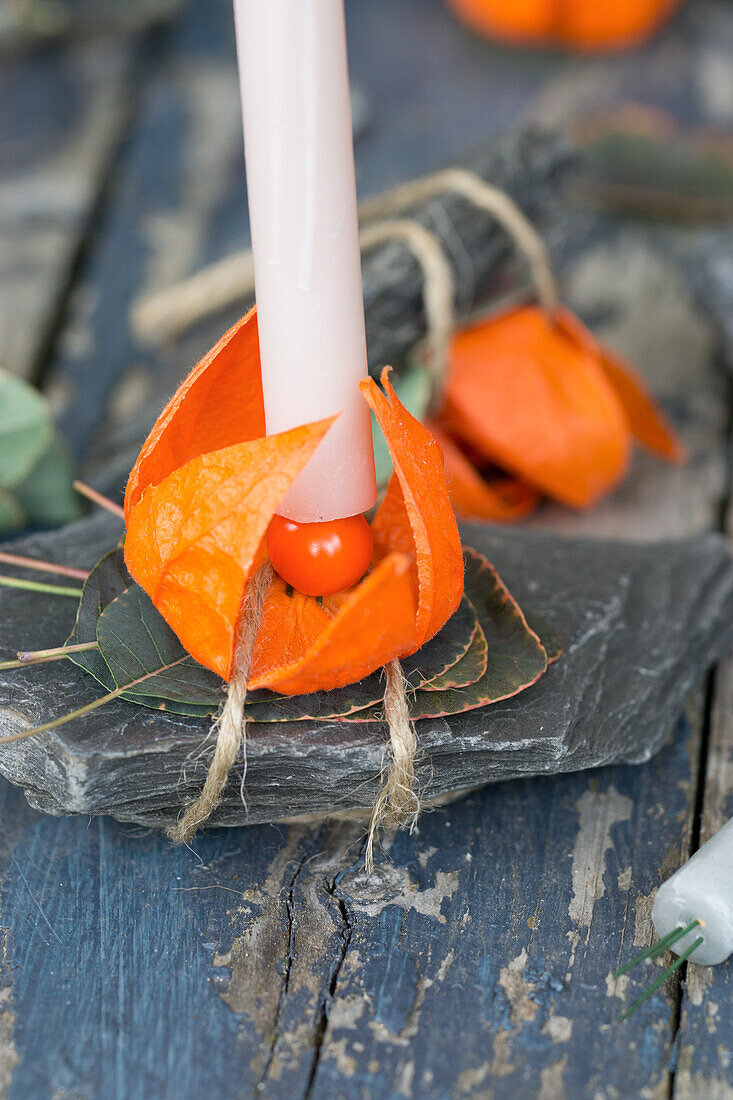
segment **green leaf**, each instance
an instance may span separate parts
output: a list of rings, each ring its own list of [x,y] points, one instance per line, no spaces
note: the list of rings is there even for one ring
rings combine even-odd
[[[71,465],[66,448],[56,431],[48,404],[40,393],[22,379],[0,370],[0,534],[31,524],[42,526],[59,526],[81,515],[80,502],[73,490]]]
[[[0,488],[0,533],[5,533],[21,529],[26,525],[26,517],[21,507],[13,495],[5,489]]]
[[[563,650],[563,642],[559,633],[540,615],[531,610],[525,612],[525,618],[529,627],[539,636],[547,653],[548,664],[554,663],[561,657]]]
[[[409,700],[410,714],[413,719],[440,717],[483,707],[513,696],[535,683],[546,670],[548,663],[547,654],[538,636],[529,628],[522,612],[487,559],[471,548],[464,548],[466,594],[474,604],[487,646],[487,665],[484,673],[473,683],[461,688],[434,691],[418,690]],[[369,721],[381,718],[381,708],[370,708],[347,720]]]
[[[644,217],[691,221],[727,219],[733,215],[733,156],[729,139],[702,129],[683,129],[669,116],[637,104],[628,104],[621,108],[581,121],[579,136],[583,153],[578,187],[581,195],[616,210]]]
[[[380,671],[358,682],[337,689],[294,696],[284,696],[271,691],[260,691],[249,693],[245,710],[248,720],[262,722],[295,721],[310,719],[335,719],[349,716],[378,703],[384,696],[384,681]],[[441,675],[449,676],[451,670],[459,665],[469,650],[479,629],[476,613],[470,601],[464,598],[456,611],[437,635],[414,654],[403,659],[402,668],[409,687],[415,689]]]
[[[164,621],[143,589],[134,583],[107,605],[98,620],[97,635],[100,651],[118,687],[126,689],[122,697],[147,706],[160,707],[161,702],[168,701],[186,707],[193,704],[198,715],[202,706],[216,709],[222,699],[223,680],[215,674],[197,663],[183,648],[177,637]]]
[[[485,634],[479,624],[476,632],[468,649],[459,662],[423,686],[423,690],[427,692],[436,692],[464,688],[474,684],[485,675],[488,663],[488,647]]]
[[[0,487],[8,489],[18,485],[26,478],[51,443],[53,435],[53,426],[46,402],[39,392],[23,380],[0,369]]]
[[[84,584],[74,627],[65,644],[70,645],[89,643],[97,640],[97,626],[101,615],[107,606],[133,583],[124,563],[124,556],[121,547],[116,547],[101,558],[91,571]],[[70,655],[69,659],[89,673],[108,690],[113,690],[117,685],[100,651],[91,651]]]
[[[13,494],[26,515],[28,523],[46,526],[60,526],[79,518],[82,512],[80,498],[73,488],[73,475],[67,448],[61,439],[56,436],[24,481],[14,489]]]
[[[429,405],[431,393],[430,381],[427,373],[421,366],[408,364],[395,378],[393,383],[396,394],[403,406],[417,419],[422,420]],[[377,485],[381,489],[385,488],[393,471],[393,466],[386,440],[372,413],[372,431]]]
[[[487,669],[481,678],[466,688],[441,692],[418,691],[410,707],[412,718],[433,717],[464,712],[512,697],[536,682],[547,669],[548,661],[547,654],[538,636],[529,628],[522,612],[493,567],[483,555],[470,548],[464,548],[466,589],[476,608],[480,625],[487,642]]]
[[[215,714],[223,699],[224,681],[191,659],[145,593],[128,575],[119,546],[102,558],[85,583],[75,625],[67,645],[98,640],[99,649],[75,654],[69,658],[96,678],[109,691],[122,689],[122,698],[150,708],[198,718]],[[476,708],[513,695],[535,681],[547,667],[547,653],[489,562],[474,550],[465,549],[466,593],[457,611],[435,638],[402,663],[409,688],[412,718],[434,717]],[[379,719],[384,689],[381,674],[377,673],[357,683],[338,690],[288,697],[265,691],[250,693],[246,707],[248,720],[264,722],[293,721],[313,718],[355,721]]]

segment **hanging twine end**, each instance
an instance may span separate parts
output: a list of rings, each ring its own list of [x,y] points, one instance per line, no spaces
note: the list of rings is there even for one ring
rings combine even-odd
[[[415,767],[417,747],[417,739],[414,727],[409,715],[405,681],[400,662],[395,659],[385,666],[386,685],[384,699],[385,718],[389,728],[389,751],[390,762],[386,781],[376,800],[371,817],[365,852],[365,867],[367,874],[371,874],[374,867],[374,846],[379,830],[383,827],[408,827],[411,833],[415,828],[421,807],[419,796],[415,788]]]

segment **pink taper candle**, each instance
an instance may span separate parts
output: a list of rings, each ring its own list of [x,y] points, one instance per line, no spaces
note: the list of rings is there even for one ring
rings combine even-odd
[[[364,512],[376,501],[376,488],[369,413],[357,385],[367,373],[365,335],[343,0],[234,0],[245,144],[245,153],[267,432],[271,434],[341,413],[278,510],[287,517],[302,522],[331,520]]]

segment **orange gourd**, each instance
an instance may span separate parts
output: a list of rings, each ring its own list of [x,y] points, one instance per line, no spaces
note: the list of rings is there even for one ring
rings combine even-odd
[[[450,5],[462,20],[474,29],[493,38],[520,44],[554,44],[581,50],[620,48],[640,42],[653,33],[677,4],[678,0],[449,0]]]
[[[160,416],[143,447],[129,479],[125,500],[126,535],[125,556],[128,568],[193,657],[228,680],[231,676],[243,597],[252,576],[266,557],[266,532],[280,502],[332,423],[328,420],[265,437],[256,316],[254,309],[228,332],[191,372]],[[290,694],[332,689],[360,679],[394,659],[410,655],[439,630],[458,606],[463,592],[463,564],[460,539],[448,496],[440,449],[428,430],[401,407],[384,371],[381,391],[369,377],[360,386],[387,440],[395,470],[385,499],[371,525],[375,550],[369,574],[351,589],[318,599],[292,590],[277,575],[270,584],[254,651],[249,686]]]

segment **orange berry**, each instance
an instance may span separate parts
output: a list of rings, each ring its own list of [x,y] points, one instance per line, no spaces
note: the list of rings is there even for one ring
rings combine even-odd
[[[273,568],[285,582],[304,594],[312,596],[326,596],[350,587],[361,579],[369,567],[373,549],[372,534],[367,522],[362,515],[322,522],[300,523],[275,514],[269,525],[267,539],[268,555]]]

